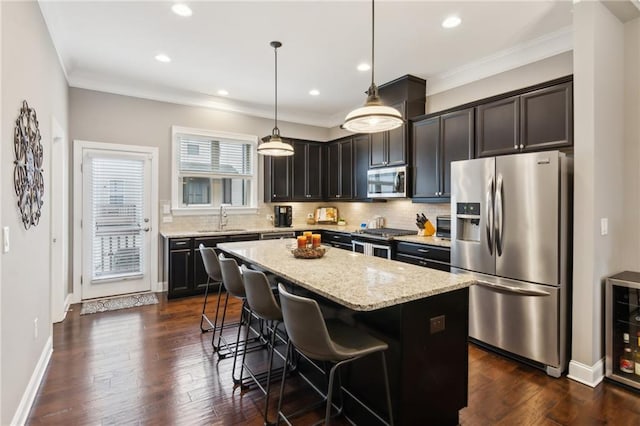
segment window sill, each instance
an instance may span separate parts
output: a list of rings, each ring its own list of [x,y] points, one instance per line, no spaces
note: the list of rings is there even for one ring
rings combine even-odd
[[[175,216],[189,216],[212,215],[218,215],[220,211],[220,208],[204,207],[202,208],[172,208],[171,214]],[[226,207],[225,210],[228,216],[229,215],[257,214],[258,208],[254,207]]]

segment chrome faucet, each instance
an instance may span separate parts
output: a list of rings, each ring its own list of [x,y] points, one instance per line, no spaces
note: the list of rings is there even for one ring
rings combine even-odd
[[[226,208],[228,205],[226,204],[222,204],[221,202],[220,206],[219,217],[218,230],[222,231],[225,225],[226,226],[228,222],[228,220]]]

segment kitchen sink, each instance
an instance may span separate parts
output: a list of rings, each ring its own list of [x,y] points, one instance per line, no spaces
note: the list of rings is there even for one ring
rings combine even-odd
[[[233,228],[226,228],[222,230],[210,230],[212,229],[206,230],[198,230],[195,232],[201,233],[214,234],[219,233],[238,232],[242,232],[247,231],[247,229]]]

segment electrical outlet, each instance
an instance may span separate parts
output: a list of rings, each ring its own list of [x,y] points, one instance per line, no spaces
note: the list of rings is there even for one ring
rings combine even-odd
[[[602,236],[606,236],[608,233],[608,218],[601,218],[601,224],[600,222],[601,228],[601,234]]]
[[[34,320],[34,340],[38,338],[38,319],[37,316]]]
[[[267,217],[266,217],[268,221],[273,222],[274,217],[273,214],[268,214]]]
[[[10,249],[9,231],[9,227],[5,226],[4,228],[3,226],[3,251],[4,253],[8,253]]]
[[[430,318],[430,334],[434,334],[445,330],[445,315],[441,315],[436,317]]]
[[[163,219],[163,223],[171,223],[173,221],[172,216],[163,216],[162,221]]]

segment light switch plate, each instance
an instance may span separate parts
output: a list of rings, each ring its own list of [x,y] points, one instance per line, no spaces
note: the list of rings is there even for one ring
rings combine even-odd
[[[603,236],[608,235],[608,218],[601,218],[600,223],[601,231],[601,235]]]
[[[166,215],[171,213],[170,205],[168,204],[164,204],[163,207],[163,214],[165,214]]]
[[[3,227],[3,253],[8,253],[10,249],[9,232],[9,228],[10,227],[7,226]]]

